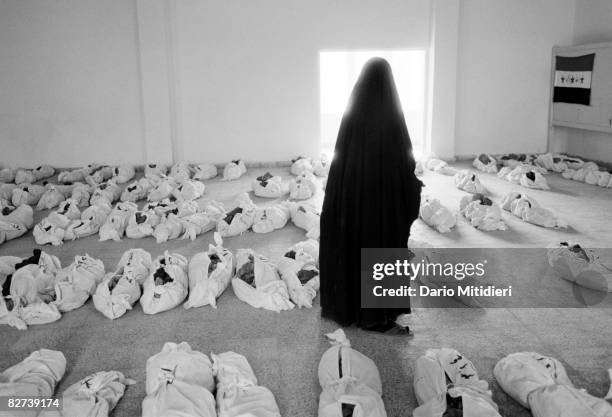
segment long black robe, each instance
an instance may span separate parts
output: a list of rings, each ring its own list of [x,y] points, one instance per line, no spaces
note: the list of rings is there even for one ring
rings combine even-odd
[[[350,101],[341,123],[327,183],[321,218],[320,249],[320,270],[322,315],[346,326],[354,323],[363,328],[384,329],[392,327],[397,316],[401,313],[409,313],[410,309],[361,309],[360,264],[361,248],[406,248],[412,222],[418,217],[422,184],[414,175],[415,163],[412,153],[412,147],[389,64],[383,59],[375,58],[367,62],[351,94]]]

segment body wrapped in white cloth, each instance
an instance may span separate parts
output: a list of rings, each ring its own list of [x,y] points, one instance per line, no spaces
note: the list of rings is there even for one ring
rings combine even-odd
[[[471,361],[454,349],[446,348],[439,349],[428,349],[425,354],[416,360],[414,368],[414,390],[419,406],[413,412],[413,417],[441,417],[449,415],[459,415],[465,417],[500,417],[497,406],[492,399],[492,394],[486,381],[479,379],[478,373]]]
[[[165,177],[168,170],[167,166],[163,164],[150,163],[145,166],[144,170],[145,178],[150,180],[154,183],[161,181]]]
[[[194,307],[200,307],[206,305],[210,305],[216,309],[216,300],[225,290],[229,284],[234,272],[234,265],[233,254],[227,249],[222,246],[223,240],[219,234],[216,232],[214,237],[216,245],[210,245],[208,251],[196,254],[190,261],[188,269],[189,283],[189,296],[184,305],[186,309]]]
[[[239,178],[247,172],[246,166],[242,159],[237,159],[239,160],[234,160],[230,162],[224,167],[223,174],[223,180],[235,180]]]
[[[488,173],[497,173],[498,171],[497,162],[495,158],[491,155],[483,153],[481,153],[474,159],[473,164],[474,167],[479,170]]]
[[[568,242],[563,242],[556,244],[548,245],[548,257],[549,265],[563,278],[584,287],[599,291],[608,292],[612,292],[612,249],[597,249],[583,248],[579,244]]]
[[[489,198],[480,194],[464,196],[460,202],[460,213],[469,221],[471,225],[479,229],[487,231],[498,230],[506,230],[507,226],[501,217],[501,208]]]
[[[22,184],[17,187],[13,189],[11,201],[14,206],[17,207],[21,205],[25,205],[36,206],[42,196],[46,191],[45,187],[37,184]]]
[[[311,309],[313,301],[316,296],[320,286],[319,272],[317,267],[311,263],[307,263],[301,260],[285,256],[280,259],[278,266],[280,274],[288,289],[291,301],[299,308],[305,307]]]
[[[184,234],[183,234],[182,239],[188,239],[195,240],[199,235],[214,229],[219,221],[225,216],[225,207],[220,203],[213,200],[205,204],[202,212],[198,212],[181,218],[183,225]]]
[[[314,168],[310,159],[300,156],[292,160],[292,164],[290,168],[290,173],[296,176],[299,176],[306,173],[314,173]]]
[[[212,353],[213,369],[217,381],[216,394],[218,417],[280,417],[281,415],[273,393],[265,387],[259,385],[256,377],[247,359],[242,355],[230,351],[219,354]]]
[[[309,172],[304,172],[291,181],[289,188],[289,198],[295,200],[303,200],[308,199],[314,196],[317,190],[317,183],[315,178],[313,174]]]
[[[45,349],[41,349],[31,353],[29,356],[22,361],[0,372],[0,396],[5,397],[38,397],[49,398],[53,396],[56,386],[63,377],[66,369],[66,359],[63,352]],[[35,416],[39,414],[40,409],[28,410],[23,409],[14,413],[7,412],[6,414],[0,411],[0,415],[13,416]]]
[[[556,216],[552,211],[543,207],[534,199],[527,195],[515,192],[509,192],[503,199],[501,203],[501,208],[513,214],[524,221],[540,226],[550,228],[562,228],[567,227],[567,224]]]
[[[226,213],[217,223],[217,230],[222,237],[227,237],[240,235],[250,229],[254,221],[257,207],[250,198],[247,193],[243,193],[237,198],[236,207],[232,210]]]
[[[125,164],[127,165],[119,165],[113,169],[113,176],[116,183],[121,184],[127,183],[129,181],[135,176],[135,170],[134,166]]]
[[[208,163],[204,163],[202,164],[197,164],[193,166],[194,172],[195,172],[192,178],[195,180],[203,181],[206,180],[211,179],[217,176],[218,172],[217,168],[214,164]]]
[[[105,274],[105,268],[103,263],[100,259],[95,259],[86,254],[76,256],[73,263],[66,268],[57,273],[55,279],[55,299],[52,304],[57,305],[59,311],[64,312],[73,310],[82,306],[96,290],[97,287],[103,279]]]
[[[460,170],[454,177],[455,184],[458,189],[471,193],[476,194],[480,193],[481,194],[485,192],[485,188],[484,187],[475,173],[471,171],[467,170]]]
[[[256,308],[261,308],[278,312],[292,309],[294,306],[290,299],[289,293],[285,282],[280,277],[276,266],[266,258],[253,252],[251,249],[239,249],[236,254],[236,274],[232,281],[232,287],[237,297],[241,300]]]
[[[320,225],[320,212],[313,205],[304,203],[292,203],[290,206],[291,220],[295,225],[309,233],[317,231],[315,239],[318,239],[318,232]]]
[[[1,212],[0,217],[0,244],[19,237],[25,234],[28,230],[32,228],[33,222],[33,211],[30,205],[22,205],[11,211],[9,210],[4,210],[2,211],[9,213],[5,215]]]
[[[455,175],[458,171],[456,169],[449,166],[447,162],[441,160],[436,158],[430,158],[423,162],[424,168],[444,175],[451,176]]]
[[[441,233],[448,233],[456,224],[456,217],[447,207],[443,206],[439,200],[428,196],[422,196],[420,206],[419,215],[424,222]]]
[[[277,198],[281,196],[284,192],[283,190],[282,179],[280,176],[273,176],[271,173],[267,172],[265,174],[254,179],[251,184],[252,188],[254,194],[259,197],[270,198]]]
[[[381,417],[387,416],[382,398],[382,384],[379,372],[375,363],[369,358],[351,347],[350,342],[341,328],[334,332],[326,335],[332,345],[322,356],[318,368],[318,376],[322,391],[320,395],[318,411],[318,417],[342,417],[346,416]]]
[[[41,413],[39,417],[108,417],[124,394],[126,386],[135,384],[135,381],[125,377],[122,372],[114,371],[97,372],[78,381],[67,388],[62,394],[62,406],[61,410],[46,410]]]
[[[154,314],[169,310],[177,306],[184,301],[188,294],[189,282],[187,274],[188,262],[184,256],[175,253],[171,254],[165,252],[163,256],[158,257],[154,263],[151,272],[143,285],[143,293],[140,301],[144,314]]]
[[[519,352],[507,356],[499,361],[494,368],[493,373],[498,383],[506,393],[526,408],[530,409],[534,417],[612,417],[612,406],[603,399],[592,396],[584,390],[576,388],[568,377],[564,367],[558,360],[532,352]],[[610,398],[611,391],[606,398]]]
[[[282,203],[276,204],[265,207],[259,207],[256,211],[252,228],[255,233],[269,233],[275,230],[283,228],[290,218],[290,210],[288,204],[284,202]]]
[[[119,242],[124,235],[128,224],[128,221],[131,215],[138,210],[138,206],[132,202],[121,202],[116,205],[107,218],[104,224],[100,228],[99,233],[100,241],[113,240]]]
[[[148,359],[146,365],[146,395],[142,404],[142,415],[148,417],[216,417],[214,392],[215,384],[211,362],[205,354],[192,350],[189,344],[185,342],[179,344],[167,342],[163,347],[162,351]]]

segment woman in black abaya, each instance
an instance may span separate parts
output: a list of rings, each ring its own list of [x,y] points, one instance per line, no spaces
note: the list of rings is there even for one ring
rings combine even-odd
[[[395,322],[398,315],[410,312],[410,309],[361,309],[360,274],[360,248],[406,248],[411,226],[418,215],[422,183],[414,175],[415,163],[412,153],[412,147],[389,64],[384,59],[374,58],[366,63],[352,92],[348,106],[341,123],[327,182],[320,227],[320,267],[322,315],[344,325],[356,324],[365,329],[384,332],[399,330]]]

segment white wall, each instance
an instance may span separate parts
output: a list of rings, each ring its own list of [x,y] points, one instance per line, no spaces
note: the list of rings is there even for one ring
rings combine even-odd
[[[429,36],[429,0],[382,0],[366,1],[344,0],[312,0],[206,1],[185,0],[176,3],[176,43],[177,90],[180,106],[178,124],[178,159],[222,161],[238,157],[258,161],[287,160],[299,154],[317,156],[319,151],[319,51],[339,49],[393,49],[426,48]]]
[[[578,45],[582,44],[612,41],[612,0],[576,0],[576,8],[574,30],[574,44]],[[565,140],[566,145],[565,152],[586,158],[612,163],[612,135],[603,133],[572,129],[556,128],[555,133],[556,141]]]
[[[21,166],[35,166],[41,163],[49,163],[60,167],[79,166],[94,160],[113,162],[141,162],[143,143],[141,124],[135,9],[134,2],[122,0],[27,0],[2,0],[0,7],[0,163]]]
[[[455,153],[460,156],[476,154],[480,152],[502,153],[507,152],[540,152],[546,150],[550,85],[551,48],[555,45],[570,45],[572,40],[574,17],[574,0],[462,0],[460,12],[456,114],[456,136]]]

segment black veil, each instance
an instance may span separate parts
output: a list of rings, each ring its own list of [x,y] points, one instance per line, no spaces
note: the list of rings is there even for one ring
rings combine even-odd
[[[321,217],[320,252],[320,271],[322,316],[333,319],[344,326],[355,323],[361,327],[369,328],[392,327],[397,315],[410,310],[384,309],[360,309],[360,251],[362,247],[406,247],[412,223],[418,216],[420,201],[421,183],[414,174],[415,164],[411,144],[390,66],[384,59],[374,58],[366,63],[353,90],[338,133],[334,158],[331,164]]]

